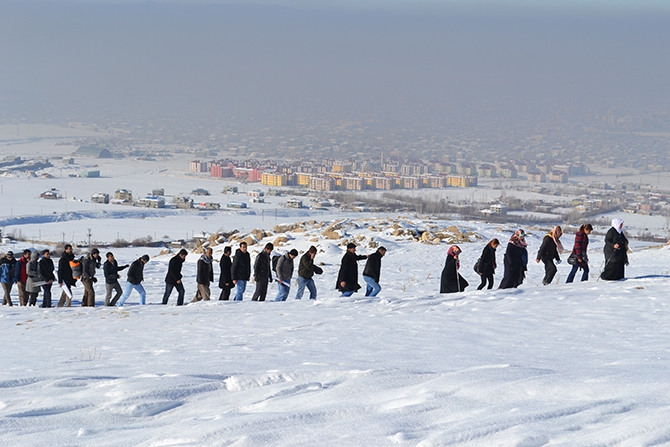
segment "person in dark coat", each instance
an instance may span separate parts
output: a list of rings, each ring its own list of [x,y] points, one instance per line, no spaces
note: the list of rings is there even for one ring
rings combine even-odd
[[[478,290],[483,289],[486,285],[488,283],[487,289],[493,289],[495,270],[497,266],[496,259],[496,250],[499,245],[499,239],[494,238],[485,246],[479,260],[479,267],[477,272],[481,277],[481,282],[477,289]]]
[[[236,251],[231,267],[231,276],[233,284],[236,286],[236,294],[234,300],[237,301],[242,301],[246,287],[251,275],[251,264],[250,255],[247,250],[247,242],[241,242],[239,247]]]
[[[557,268],[553,261],[556,260],[556,263],[560,264],[561,262],[560,254],[564,251],[560,238],[562,234],[562,230],[560,226],[555,226],[548,234],[543,237],[543,240],[537,254],[536,261],[538,263],[542,261],[545,267],[545,275],[542,281],[543,286],[551,283],[557,272]]]
[[[196,275],[197,289],[195,297],[191,300],[191,304],[202,300],[209,301],[211,296],[210,283],[214,281],[213,270],[213,248],[208,247],[197,262],[197,273]]]
[[[625,266],[628,265],[628,258],[627,254],[628,248],[628,241],[623,232],[623,228],[624,220],[616,218],[612,222],[612,228],[609,229],[605,237],[604,256],[605,254],[605,265],[603,271],[600,276],[602,280],[622,280],[625,276]]]
[[[122,296],[123,290],[120,285],[118,280],[120,277],[119,272],[129,267],[128,263],[120,267],[112,252],[106,252],[106,260],[103,266],[103,273],[105,280],[106,293],[104,302],[106,306],[115,306],[121,296]],[[112,292],[115,291],[115,295],[112,299]]]
[[[12,251],[8,251],[5,256],[0,259],[0,281],[4,292],[3,301],[3,305],[13,306],[13,303],[11,299],[11,290],[14,283],[14,270],[17,262]]]
[[[381,261],[387,251],[384,246],[378,248],[376,252],[368,256],[363,273],[363,278],[366,283],[366,292],[365,296],[370,296],[375,297],[381,291],[381,287],[379,284],[381,269]]]
[[[162,300],[162,305],[167,305],[168,301],[173,289],[177,289],[178,295],[177,302],[177,306],[181,306],[184,302],[185,290],[182,281],[182,267],[188,253],[186,249],[181,249],[177,254],[170,259],[168,267],[168,271],[165,278],[165,284],[166,282],[165,291]]]
[[[62,290],[61,296],[57,307],[62,307],[65,305],[70,308],[71,304],[72,294],[72,289],[75,285],[76,281],[73,277],[72,269],[69,263],[75,259],[72,247],[69,243],[64,246],[64,251],[59,259],[58,268],[58,282],[59,286]]]
[[[336,285],[336,289],[340,291],[344,297],[348,297],[360,289],[360,285],[358,283],[358,266],[357,262],[360,260],[367,259],[367,255],[356,255],[356,245],[352,243],[347,244],[347,250],[342,258]]]
[[[268,283],[272,282],[271,254],[274,249],[274,245],[271,243],[267,243],[262,251],[256,257],[253,268],[254,275],[254,279],[256,282],[256,288],[252,297],[252,301],[265,301],[267,293]]]
[[[453,245],[448,250],[444,268],[441,274],[440,293],[449,293],[462,292],[469,285],[468,281],[463,278],[458,271],[460,266],[459,256],[462,250],[457,246]]]
[[[145,254],[130,265],[127,276],[127,281],[125,286],[124,293],[117,303],[117,307],[122,307],[132,291],[135,290],[140,294],[140,305],[146,305],[146,292],[142,284],[143,278],[143,273],[144,265],[150,261],[150,257],[146,254]]]
[[[93,248],[90,254],[84,257],[82,263],[82,276],[81,280],[84,287],[84,294],[82,298],[82,307],[95,307],[95,292],[93,284],[97,282],[96,273],[96,269],[100,267],[100,258],[99,249]]]
[[[515,288],[522,284],[524,279],[528,261],[527,243],[525,241],[525,234],[524,230],[520,229],[510,238],[504,258],[504,275],[499,287],[500,289]]]
[[[233,284],[231,274],[232,261],[231,260],[231,254],[232,250],[230,246],[226,246],[224,249],[223,255],[220,260],[220,272],[219,283],[218,285],[221,290],[219,300],[229,300],[230,295]]]
[[[572,265],[572,269],[567,278],[566,283],[572,283],[576,274],[579,269],[583,270],[581,281],[587,281],[589,276],[589,269],[587,252],[589,241],[588,235],[590,234],[593,228],[591,224],[589,223],[580,227],[576,234],[572,252],[568,260],[570,263],[570,258],[574,258],[576,262]]]
[[[322,274],[323,270],[318,266],[314,264],[314,260],[317,253],[317,248],[314,246],[310,246],[309,250],[302,256],[299,262],[298,277],[298,286],[295,298],[297,300],[301,300],[306,287],[310,292],[310,299],[317,299],[317,291],[313,277],[314,274]]]
[[[42,308],[52,308],[52,295],[51,290],[53,283],[56,279],[54,273],[54,264],[48,249],[44,249],[42,256],[38,263],[38,267],[40,279],[46,283],[42,285],[43,295]]]

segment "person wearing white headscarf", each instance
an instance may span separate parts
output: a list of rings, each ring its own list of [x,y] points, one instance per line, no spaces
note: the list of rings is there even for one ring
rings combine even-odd
[[[600,277],[604,280],[622,280],[625,276],[625,266],[628,265],[628,258],[627,254],[628,248],[628,241],[623,231],[624,220],[616,218],[612,220],[612,225],[605,237],[604,255],[605,257],[605,265]]]

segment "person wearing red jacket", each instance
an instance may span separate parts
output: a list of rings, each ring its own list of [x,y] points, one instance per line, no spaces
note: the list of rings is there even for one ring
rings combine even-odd
[[[26,306],[28,303],[28,296],[26,290],[26,285],[28,278],[27,269],[27,265],[30,261],[31,252],[28,248],[23,251],[23,255],[17,262],[15,269],[15,281],[17,284],[19,295],[19,306]]]

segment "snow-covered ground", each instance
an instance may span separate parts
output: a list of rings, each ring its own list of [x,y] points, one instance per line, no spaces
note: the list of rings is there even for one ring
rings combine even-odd
[[[317,278],[318,300],[292,300],[282,303],[250,302],[251,284],[244,302],[207,302],[180,307],[159,305],[169,255],[154,256],[145,269],[149,306],[138,306],[135,294],[123,309],[74,307],[69,309],[0,308],[0,329],[4,337],[0,378],[0,439],[4,445],[119,446],[393,445],[422,446],[661,445],[670,443],[670,405],[669,300],[670,272],[666,262],[670,248],[633,248],[627,281],[613,283],[591,280],[585,283],[563,284],[569,266],[559,265],[559,284],[541,287],[542,266],[531,262],[527,283],[517,290],[476,291],[472,266],[487,238],[505,236],[505,230],[483,226],[471,228],[486,238],[463,244],[463,273],[472,284],[465,293],[449,295],[436,294],[447,244],[429,245],[351,225],[349,237],[368,236],[390,249],[383,261],[381,296],[341,298],[333,288],[342,248],[322,240],[316,262],[324,262],[324,274]],[[195,293],[195,254],[190,255],[184,269],[188,300]],[[132,261],[147,249],[116,250],[120,262]],[[304,250],[312,241],[295,233],[287,246]],[[592,263],[597,271],[602,240],[592,242]],[[529,236],[531,257],[539,245],[541,231]],[[104,289],[98,283],[98,306]]]
[[[149,305],[140,307],[135,293],[122,309],[100,307],[105,290],[101,280],[96,286],[98,308],[79,308],[82,290],[76,287],[73,308],[0,307],[0,444],[10,446],[451,446],[653,446],[670,444],[670,332],[669,249],[633,241],[626,281],[609,283],[595,280],[602,260],[603,235],[591,237],[590,255],[593,272],[588,283],[563,284],[570,267],[563,262],[554,285],[542,286],[543,265],[530,262],[527,281],[517,290],[475,291],[479,277],[471,270],[485,243],[494,236],[504,242],[496,257],[501,266],[505,243],[516,227],[473,222],[434,221],[406,216],[374,216],[322,213],[317,215],[257,213],[183,213],[167,210],[165,215],[134,215],[125,207],[104,208],[131,213],[103,218],[91,203],[69,202],[84,214],[52,223],[40,223],[35,207],[31,183],[47,181],[3,178],[0,210],[4,219],[30,216],[23,222],[4,223],[9,229],[58,235],[91,227],[104,237],[169,233],[236,228],[247,234],[255,227],[270,231],[278,223],[302,222],[299,226],[278,229],[249,248],[254,257],[264,243],[283,235],[289,241],[277,251],[318,246],[317,263],[323,263],[324,274],[316,277],[319,299],[294,301],[295,284],[287,302],[250,302],[255,284],[250,284],[243,302],[213,301],[175,307],[176,291],[167,307],[160,305],[169,255],[157,249],[134,248],[113,250],[122,265],[147,252],[152,258],[144,270]],[[389,249],[382,262],[381,292],[378,298],[365,298],[361,292],[344,299],[333,289],[345,240],[357,240],[364,255],[380,244]],[[438,295],[440,274],[451,237],[459,236],[463,251],[461,272],[472,284],[463,294]],[[126,180],[147,191],[154,187],[193,189],[184,177],[174,176],[172,184],[154,184],[163,176],[145,176],[145,164],[129,167]],[[194,294],[197,253],[190,253],[183,270],[188,302]],[[534,258],[546,228],[527,228],[530,258]],[[419,243],[411,233],[419,230],[445,239]],[[39,243],[17,243],[0,247],[15,252]],[[340,239],[328,239],[323,232],[332,223]],[[563,244],[570,249],[573,235],[565,234]],[[213,247],[218,258],[225,243]],[[97,179],[73,179],[85,185]],[[500,266],[496,275],[496,287],[503,273]],[[21,210],[8,217],[7,208]],[[270,287],[269,301],[277,292]]]

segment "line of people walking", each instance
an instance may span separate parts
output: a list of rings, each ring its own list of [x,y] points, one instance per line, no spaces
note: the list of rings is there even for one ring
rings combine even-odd
[[[0,280],[3,286],[4,295],[3,304],[13,306],[10,295],[13,284],[17,284],[20,305],[35,305],[41,287],[44,294],[42,307],[51,307],[51,288],[56,282],[62,292],[57,307],[71,307],[74,288],[79,280],[84,287],[82,306],[95,306],[95,295],[96,271],[101,268],[100,249],[94,248],[86,255],[76,258],[71,244],[66,244],[64,248],[56,270],[48,250],[44,250],[40,259],[38,252],[26,249],[19,260],[15,260],[11,250],[0,261]],[[289,297],[294,271],[294,263],[299,254],[295,248],[284,254],[272,256],[274,245],[269,242],[257,256],[252,266],[246,242],[241,242],[234,255],[230,246],[225,246],[219,264],[219,300],[242,301],[248,284],[253,273],[256,288],[252,296],[252,301],[266,301],[269,283],[277,281],[278,292],[273,301],[285,301]],[[119,265],[112,252],[108,252],[102,268],[105,280],[106,293],[104,301],[105,306],[123,306],[134,290],[138,292],[140,305],[146,304],[146,292],[142,284],[144,267],[151,259],[145,254],[128,265]],[[363,275],[366,286],[366,296],[376,296],[382,290],[379,284],[381,269],[381,259],[386,253],[386,247],[380,247],[370,255],[356,255],[356,245],[350,242],[342,259],[336,287],[345,296],[350,296],[359,289],[357,261],[367,259]],[[315,263],[317,248],[311,245],[298,262],[296,300],[302,299],[306,288],[309,292],[309,299],[315,300],[318,296],[314,276],[323,274],[323,269]],[[216,263],[213,258],[213,250],[208,246],[197,261],[196,292],[190,303],[212,300],[211,285],[214,281]],[[168,263],[162,304],[168,304],[172,291],[177,290],[177,306],[183,306],[186,292],[182,280],[182,268],[188,254],[185,249],[181,249]],[[119,282],[121,271],[128,269],[126,285],[122,288]]]
[[[294,269],[294,260],[300,255],[295,248],[282,255],[271,256],[275,246],[268,242],[256,257],[252,266],[247,243],[242,241],[232,257],[232,247],[225,246],[219,264],[219,280],[218,285],[221,290],[218,300],[229,301],[234,287],[233,301],[243,301],[248,283],[253,275],[256,287],[251,299],[255,301],[266,301],[269,284],[274,281],[273,274],[274,271],[279,291],[273,301],[285,301],[289,296]],[[197,293],[190,303],[212,300],[210,286],[214,281],[215,265],[212,248],[208,247],[198,260],[196,277]],[[313,262],[318,250],[312,245],[299,261],[296,299],[302,299],[305,288],[309,290],[311,299],[316,299],[317,291],[313,278],[314,274],[322,274],[323,270]],[[185,292],[181,280],[181,270],[188,252],[183,249],[170,260],[165,280],[166,286],[162,304],[168,304],[171,293],[176,287],[178,291],[177,306],[183,305]]]
[[[79,280],[83,286],[82,306],[95,306],[96,271],[101,268],[101,256],[97,247],[77,260],[71,245],[67,243],[59,260],[57,272],[49,250],[38,251],[25,249],[18,261],[10,250],[0,260],[0,280],[3,290],[3,305],[13,306],[11,295],[13,284],[17,285],[20,306],[35,306],[39,292],[43,293],[42,308],[52,307],[52,287],[56,282],[61,292],[58,307],[71,306],[73,288]],[[295,248],[282,255],[272,255],[275,246],[268,242],[254,260],[253,267],[246,242],[241,242],[234,255],[230,246],[225,246],[219,263],[219,300],[242,301],[252,274],[256,285],[251,301],[265,301],[270,283],[277,281],[278,291],[273,301],[286,301],[290,294],[294,271],[294,263],[299,254]],[[134,290],[138,293],[140,305],[146,304],[146,292],[142,284],[144,267],[151,259],[146,254],[128,264],[120,266],[112,252],[108,252],[102,268],[105,280],[105,306],[123,306]],[[358,279],[358,261],[366,260],[363,277],[366,286],[365,296],[376,297],[382,289],[380,283],[382,259],[388,251],[384,246],[367,255],[358,255],[356,243],[349,243],[342,258],[335,287],[346,298],[361,289]],[[599,279],[618,280],[625,277],[625,267],[628,263],[628,241],[623,231],[623,220],[616,218],[605,236],[604,263]],[[504,257],[504,273],[499,289],[516,288],[525,281],[529,257],[525,231],[519,228],[509,239]],[[552,284],[564,250],[561,240],[563,233],[560,226],[554,226],[543,238],[535,260],[544,264],[543,285]],[[566,261],[572,266],[565,283],[572,283],[581,269],[581,281],[588,280],[590,271],[588,253],[589,235],[593,230],[593,225],[586,223],[576,232],[573,248]],[[318,294],[313,276],[323,274],[323,269],[314,263],[318,248],[311,246],[301,257],[298,264],[296,300],[301,300],[307,288],[310,299],[316,299]],[[440,293],[456,293],[464,291],[470,284],[460,273],[460,247],[454,244],[448,250],[440,281]],[[196,292],[190,303],[212,300],[211,285],[214,281],[216,264],[212,248],[208,246],[197,261]],[[172,292],[177,289],[177,306],[184,305],[185,291],[181,270],[189,252],[183,248],[169,260],[162,303],[167,305]],[[495,272],[497,268],[496,252],[500,245],[499,239],[492,239],[485,246],[474,268],[481,280],[477,290],[493,288]],[[126,287],[119,285],[120,272],[128,268]]]
[[[598,279],[609,280],[619,280],[625,278],[625,268],[628,264],[628,240],[623,231],[624,220],[615,217],[605,237],[604,254],[604,264]],[[529,258],[526,235],[523,229],[519,229],[510,238],[504,256],[504,270],[503,277],[499,285],[499,289],[517,288],[525,281]],[[536,257],[536,263],[543,262],[545,273],[541,284],[547,285],[552,283],[558,270],[556,264],[560,264],[564,248],[560,239],[563,234],[561,226],[555,226],[544,236]],[[571,268],[565,283],[572,283],[577,273],[582,270],[581,281],[588,281],[590,271],[588,253],[589,235],[593,230],[592,224],[588,223],[581,226],[576,233],[573,248],[567,260]],[[441,274],[440,293],[452,293],[464,291],[470,283],[459,273],[460,265],[459,256],[462,250],[457,245],[453,245],[448,250],[444,267]],[[477,290],[493,288],[495,271],[497,267],[496,258],[496,251],[500,244],[499,239],[493,239],[487,243],[474,267],[475,272],[480,275],[481,281]]]

